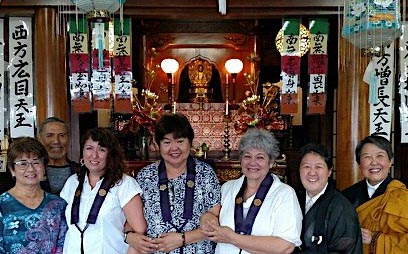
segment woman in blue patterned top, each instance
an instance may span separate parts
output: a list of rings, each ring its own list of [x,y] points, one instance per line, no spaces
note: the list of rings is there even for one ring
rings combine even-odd
[[[63,199],[55,195],[45,192],[41,189],[40,182],[44,180],[45,168],[48,162],[48,154],[46,150],[40,142],[33,138],[28,137],[24,137],[15,140],[10,146],[7,156],[7,164],[15,181],[15,185],[7,192],[0,195],[0,253],[17,254],[55,254],[62,253],[64,240],[67,227],[66,220],[64,215],[66,203]]]
[[[155,128],[155,140],[160,147],[161,160],[148,166],[141,170],[136,179],[143,191],[142,198],[144,205],[144,211],[147,222],[147,236],[134,233],[128,234],[127,239],[130,244],[138,247],[142,253],[201,254],[209,254],[214,253],[214,243],[207,240],[199,227],[200,216],[204,213],[219,208],[220,198],[220,186],[214,170],[209,165],[190,156],[190,151],[194,134],[192,127],[186,117],[180,114],[166,114],[160,118]]]

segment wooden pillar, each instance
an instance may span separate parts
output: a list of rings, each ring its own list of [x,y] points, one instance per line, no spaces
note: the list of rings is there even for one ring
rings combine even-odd
[[[337,128],[336,151],[336,181],[338,189],[343,189],[357,182],[361,177],[354,155],[355,148],[358,143],[364,136],[368,135],[369,129],[369,115],[368,92],[368,85],[362,79],[365,69],[368,64],[369,59],[360,56],[360,50],[354,47],[342,38],[339,41],[340,45],[339,54],[340,61],[339,80],[337,95]]]
[[[35,64],[35,83],[37,114],[37,127],[46,117],[55,116],[67,121],[69,121],[67,91],[67,80],[65,54],[66,50],[65,35],[65,25],[63,20],[58,21],[58,14],[56,8],[38,8],[35,13],[35,33],[34,48],[35,54],[34,58]]]

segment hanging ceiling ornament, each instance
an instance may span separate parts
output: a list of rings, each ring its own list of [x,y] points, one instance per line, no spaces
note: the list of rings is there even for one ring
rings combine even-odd
[[[345,0],[344,13],[344,21],[343,25],[342,36],[351,42],[355,46],[364,50],[365,53],[375,55],[382,51],[382,48],[389,45],[397,38],[401,35],[400,10],[400,5],[399,0]]]
[[[121,9],[121,17],[123,10],[123,6],[126,0],[71,0],[73,4],[75,4],[78,9],[86,13],[89,20],[100,23],[102,22],[106,22],[110,20],[110,15]]]
[[[103,68],[103,53],[105,45],[104,40],[104,23],[111,21],[111,15],[120,9],[120,20],[121,34],[123,31],[123,6],[126,0],[70,0],[80,11],[86,12],[88,21],[95,23],[95,36],[96,40],[95,43],[97,49],[98,55],[98,64],[99,68]]]
[[[226,15],[226,0],[218,0],[219,10],[219,11],[222,15]]]

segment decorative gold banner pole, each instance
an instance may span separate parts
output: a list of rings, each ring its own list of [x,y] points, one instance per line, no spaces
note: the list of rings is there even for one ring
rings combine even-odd
[[[229,126],[230,118],[228,113],[227,113],[228,111],[227,111],[225,116],[224,117],[225,124],[224,135],[224,147],[223,151],[224,155],[222,159],[223,160],[228,161],[230,158],[230,151],[231,153],[230,144]],[[228,110],[228,108],[226,109]]]
[[[0,152],[1,150],[0,157],[0,172],[6,172],[7,164],[7,152],[9,145],[8,139],[8,135],[4,135],[3,141],[2,139],[0,142]]]

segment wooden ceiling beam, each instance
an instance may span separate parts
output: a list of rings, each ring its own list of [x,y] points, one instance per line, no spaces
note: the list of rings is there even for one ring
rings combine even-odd
[[[343,6],[345,0],[250,0],[252,1],[244,0],[235,0],[227,2],[227,10],[230,8],[237,8],[270,7],[274,8],[283,7],[291,8],[310,7],[316,8],[325,7],[334,7]],[[127,0],[125,4],[126,8],[178,8],[182,7],[201,8],[214,8],[218,6],[218,0],[203,0],[199,1],[183,0],[152,0],[148,1],[132,0]],[[4,0],[0,2],[0,6],[42,6],[58,6],[64,1],[52,0]],[[65,0],[65,4],[66,5],[73,5],[69,0]]]
[[[301,9],[290,9],[290,10],[281,8],[271,9],[265,8],[261,9],[247,9],[244,11],[237,9],[230,9],[227,11],[227,15],[224,16],[213,10],[197,10],[182,8],[184,9],[174,9],[170,10],[156,9],[128,9],[123,13],[126,15],[142,19],[179,19],[202,20],[218,20],[257,19],[264,19],[277,18],[290,15],[291,16],[308,16],[312,15],[316,16],[325,15],[335,15],[339,14],[339,11],[330,9],[309,9],[305,8]]]
[[[263,19],[278,18],[287,15],[295,16],[324,15],[335,15],[341,13],[344,4],[343,0],[240,0],[228,1],[227,10],[227,15],[221,15],[218,11],[218,0],[203,0],[199,1],[183,0],[152,0],[148,1],[132,0],[126,0],[124,10],[125,15],[140,19],[181,19],[200,20],[259,19]],[[51,0],[4,0],[0,2],[0,13],[2,12],[1,7],[26,9],[40,7],[55,7],[59,6],[64,2],[65,4],[62,13],[75,13],[75,6],[68,0],[63,1]]]

